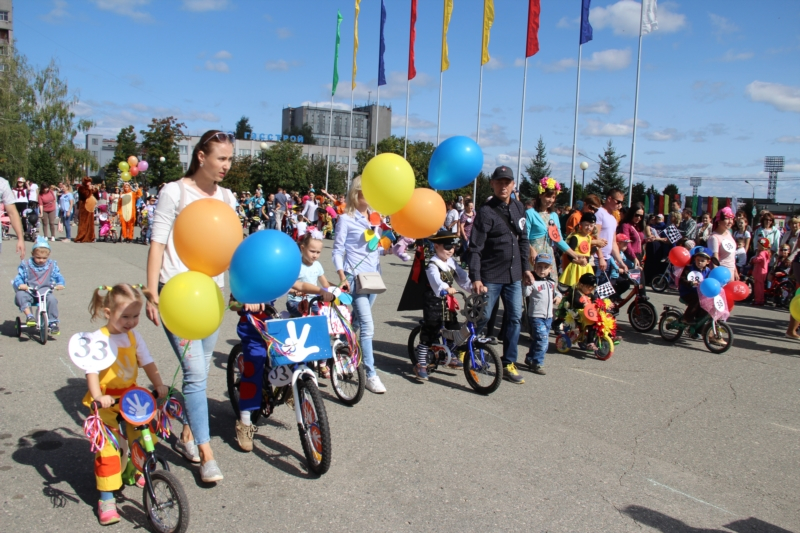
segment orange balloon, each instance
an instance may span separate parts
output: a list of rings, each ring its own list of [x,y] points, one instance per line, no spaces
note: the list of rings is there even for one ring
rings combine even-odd
[[[138,165],[138,158],[135,156],[129,156],[127,160],[128,163],[131,169]]]
[[[234,252],[243,239],[242,228],[237,214],[227,203],[216,199],[207,198],[196,201],[186,206],[176,218],[173,229],[173,238],[176,251],[182,262],[192,271],[200,272],[212,277],[220,274],[228,269]]]
[[[410,200],[401,210],[391,216],[391,222],[394,230],[403,236],[416,239],[428,237],[436,233],[442,225],[446,217],[446,209],[444,199],[436,192],[427,188],[417,188],[413,192]]]

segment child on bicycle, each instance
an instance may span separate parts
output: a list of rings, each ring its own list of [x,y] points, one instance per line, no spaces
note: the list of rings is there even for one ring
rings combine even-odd
[[[597,286],[597,277],[591,273],[584,273],[579,279],[575,286],[570,288],[563,294],[563,298],[558,310],[558,319],[567,321],[568,314],[573,313],[577,314],[577,326],[584,329],[592,323],[584,315],[583,309],[588,305],[593,304],[598,300],[595,293]],[[585,341],[588,345],[594,342],[594,328],[588,328]]]
[[[417,363],[414,367],[414,374],[419,380],[427,381],[428,349],[438,339],[443,324],[448,329],[459,329],[456,311],[457,307],[452,299],[457,290],[452,285],[457,282],[465,291],[470,291],[472,286],[467,273],[452,258],[458,242],[457,236],[448,230],[441,230],[428,240],[433,241],[434,255],[430,260],[426,270],[427,283],[424,288],[423,297],[423,322],[420,333],[420,341],[416,349]],[[464,366],[457,358],[451,358],[449,364],[450,368],[460,368]]]
[[[11,283],[16,291],[15,302],[19,309],[25,315],[27,327],[37,327],[37,321],[33,314],[31,309],[35,299],[30,290],[54,286],[55,290],[62,290],[65,286],[65,280],[59,269],[57,262],[49,258],[51,250],[46,238],[39,237],[34,244],[30,259],[22,261],[19,266],[17,275]],[[59,316],[57,300],[52,291],[46,295],[46,301],[48,313],[49,330],[52,335],[60,335],[58,315]]]
[[[93,402],[99,404],[98,413],[102,420],[115,434],[119,435],[119,404],[114,404],[126,391],[137,384],[138,368],[142,368],[161,398],[167,398],[170,389],[164,383],[143,338],[134,328],[138,325],[139,318],[144,300],[140,285],[118,284],[113,287],[102,286],[95,290],[89,308],[93,320],[104,316],[108,323],[99,330],[109,339],[108,346],[116,356],[116,361],[108,368],[97,373],[86,372],[88,391],[83,399],[82,404],[90,408]],[[124,477],[126,484],[144,486],[144,478],[127,459],[127,451],[124,439],[118,438],[118,442],[123,446],[122,456],[109,440],[95,456],[94,467],[97,488],[100,492],[98,507],[98,519],[101,526],[119,522],[120,518],[115,504],[114,493],[122,487]],[[139,432],[126,425],[127,443],[139,438]],[[126,467],[122,468],[121,456],[125,461]],[[101,291],[108,291],[102,296]]]
[[[540,375],[545,375],[544,369],[542,368],[549,343],[548,335],[552,324],[554,307],[558,306],[561,300],[561,295],[556,289],[554,281],[549,277],[553,264],[553,259],[551,255],[546,253],[539,253],[535,259],[533,275],[534,275],[534,283],[525,288],[525,295],[528,299],[527,304],[528,318],[531,335],[531,343],[525,361],[531,371]]]
[[[701,308],[699,300],[698,287],[701,282],[708,277],[711,271],[711,251],[706,248],[698,247],[693,251],[690,264],[686,266],[681,274],[678,285],[680,299],[687,305],[681,321],[687,325],[691,325],[704,316],[706,312]]]

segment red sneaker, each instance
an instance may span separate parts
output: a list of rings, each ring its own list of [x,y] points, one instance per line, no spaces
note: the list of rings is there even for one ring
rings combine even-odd
[[[116,504],[114,499],[98,501],[98,518],[100,525],[111,525],[120,521],[120,516],[117,511]]]

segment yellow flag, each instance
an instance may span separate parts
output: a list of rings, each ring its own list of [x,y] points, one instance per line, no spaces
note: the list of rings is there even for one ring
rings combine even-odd
[[[483,25],[482,48],[481,66],[488,63],[490,59],[489,50],[490,31],[494,18],[494,9],[493,0],[484,0],[484,14]]]
[[[442,47],[441,70],[443,72],[449,68],[449,62],[447,40],[447,33],[453,9],[453,0],[444,0],[443,34],[442,35]]]
[[[353,65],[352,78],[352,89],[355,89],[356,85],[356,81],[357,65],[356,59],[358,47],[358,17],[360,10],[360,0],[355,0],[354,37]]]

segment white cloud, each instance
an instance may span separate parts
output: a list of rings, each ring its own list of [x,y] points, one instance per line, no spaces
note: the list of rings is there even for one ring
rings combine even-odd
[[[752,101],[766,103],[781,111],[787,111],[800,112],[800,87],[797,87],[767,82],[755,81],[746,86],[745,92]]]
[[[64,0],[53,0],[53,9],[46,14],[40,17],[44,21],[49,23],[56,24],[62,22],[66,19],[71,18],[71,14],[67,12],[68,3]]]
[[[120,129],[129,125],[134,125],[136,130],[145,129],[153,117],[175,116],[181,121],[188,124],[188,129],[197,128],[203,131],[209,126],[220,126],[221,120],[219,116],[208,111],[184,110],[178,107],[154,106],[138,103],[119,104],[115,102],[87,100],[80,102],[72,108],[77,116],[90,117],[96,122],[91,132],[100,134],[112,138],[118,134]]]
[[[514,61],[513,66],[516,67],[524,67],[525,63],[525,59],[523,58],[516,58]]]
[[[139,22],[151,22],[152,18],[150,14],[139,10],[136,8],[149,4],[151,0],[92,0],[95,5],[100,9],[105,11],[109,11],[122,16],[128,17]]]
[[[685,133],[680,132],[674,128],[668,128],[658,131],[648,132],[644,135],[648,140],[655,141],[671,141],[680,140],[686,137]]]
[[[511,145],[513,141],[507,137],[506,131],[506,127],[493,122],[488,128],[481,128],[481,139],[479,144],[482,148],[486,148],[496,146],[507,146]]]
[[[729,49],[720,59],[721,61],[726,62],[730,62],[741,61],[750,59],[754,56],[754,52],[744,52],[736,53],[733,49]]]
[[[498,56],[492,56],[485,66],[489,70],[496,70],[504,68],[506,66]]]
[[[795,144],[800,144],[800,136],[782,136],[778,138],[777,137],[776,142],[780,143]]]
[[[621,0],[607,7],[596,7],[591,9],[590,16],[590,21],[593,27],[597,29],[612,28],[615,35],[624,35],[638,38],[641,12],[641,3],[630,0]],[[674,33],[686,27],[686,16],[672,11],[674,4],[667,2],[659,5],[657,14],[658,28],[657,33]]]
[[[387,74],[387,85],[381,86],[380,96],[382,102],[400,98],[405,99],[407,87],[407,71],[392,71]],[[357,102],[366,103],[369,98],[374,102],[377,96],[375,88],[378,80],[373,78],[368,80],[357,79],[357,84],[354,90],[354,97]],[[411,83],[411,100],[420,90],[438,86],[428,74],[418,71],[417,75]],[[351,81],[347,79],[340,78],[336,97],[349,102]],[[331,83],[326,83],[323,87],[325,95],[330,98]]]
[[[301,65],[296,61],[291,61],[291,62],[282,59],[269,61],[265,64],[265,69],[269,71],[287,71],[294,67]]]
[[[223,10],[227,8],[229,4],[229,0],[182,0],[182,7],[184,10],[196,12],[214,11]]]
[[[632,119],[625,120],[620,123],[608,123],[596,120],[590,119],[581,132],[585,136],[599,136],[603,137],[614,136],[626,136],[631,135],[633,130],[632,126],[633,122]],[[641,120],[637,123],[640,128],[646,128],[650,125],[646,122]]]
[[[205,70],[223,73],[229,72],[228,64],[223,61],[216,61],[218,62],[210,61],[206,61],[204,67]]]
[[[572,157],[572,147],[561,145],[558,146],[550,149],[549,152],[554,155],[563,156],[567,156]]]
[[[330,109],[331,105],[330,101],[321,101],[319,102],[305,101],[300,104],[300,107],[305,106],[317,107]],[[350,105],[345,103],[335,102],[333,104],[333,109],[349,111],[350,109]]]
[[[580,23],[580,18],[572,19],[568,17],[562,17],[555,27],[564,29],[572,27],[572,26]]]
[[[660,155],[666,153],[662,151],[653,150],[649,150],[651,151],[646,151],[645,154],[650,155]]]
[[[288,28],[277,28],[275,31],[278,38],[281,39],[287,39],[293,36],[293,35],[292,31]]]
[[[233,57],[231,53],[227,51],[223,50],[222,50],[218,52],[213,56],[215,59],[226,60],[230,59]]]
[[[620,70],[628,67],[631,62],[631,49],[609,49],[604,51],[594,52],[588,60],[582,60],[582,68],[589,70],[602,70],[611,71]],[[556,63],[544,66],[545,71],[552,72],[559,72],[571,68],[577,68],[577,59],[568,58],[556,62]]]
[[[605,101],[599,101],[593,103],[582,105],[580,107],[580,114],[610,114],[614,107],[609,103]]]
[[[526,112],[532,113],[536,113],[548,111],[552,111],[553,109],[551,106],[547,105],[532,105],[532,106],[527,107]]]
[[[409,129],[428,129],[436,127],[436,123],[422,118],[415,114],[411,114],[408,121]],[[393,128],[405,128],[405,115],[393,114],[391,124]]]
[[[692,88],[694,98],[700,102],[709,103],[718,101],[727,98],[733,94],[724,82],[712,82],[701,80],[693,82]]]
[[[714,34],[717,38],[718,42],[722,40],[723,36],[738,32],[739,30],[738,26],[725,17],[711,13],[709,13],[710,20],[715,29]]]

